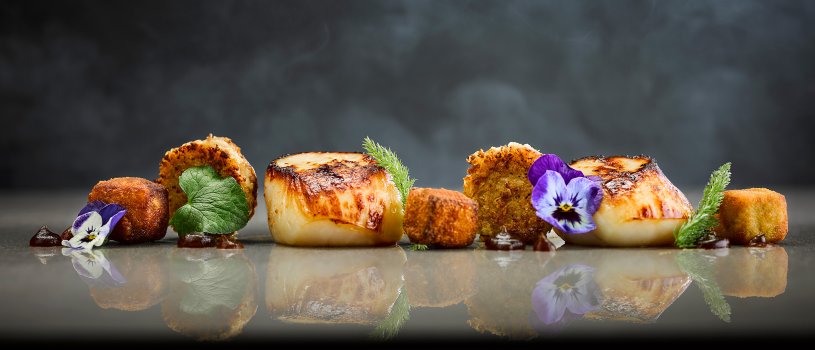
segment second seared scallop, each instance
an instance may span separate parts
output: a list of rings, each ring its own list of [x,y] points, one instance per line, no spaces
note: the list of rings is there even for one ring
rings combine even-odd
[[[378,165],[374,159],[362,153],[320,152],[311,152],[284,156],[271,162],[266,171],[264,194],[267,206],[269,230],[277,243],[295,246],[375,246],[392,245],[399,241],[403,234],[402,225],[402,204],[399,192],[385,169]]]
[[[692,211],[692,207],[685,195],[670,182],[653,159],[644,156],[630,157],[614,156],[616,157],[588,157],[577,160],[569,164],[573,168],[581,171],[588,176],[597,176],[602,180],[603,200],[594,217],[597,228],[587,234],[558,234],[568,243],[588,245],[630,247],[641,246],[661,246],[674,244],[674,230],[687,220]]]

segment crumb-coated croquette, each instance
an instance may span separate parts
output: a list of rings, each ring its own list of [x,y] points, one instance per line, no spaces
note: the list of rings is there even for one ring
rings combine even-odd
[[[216,137],[211,134],[205,139],[192,141],[170,150],[165,154],[160,164],[158,182],[166,187],[169,193],[169,207],[171,216],[179,208],[188,202],[187,197],[179,185],[178,179],[187,168],[206,165],[210,166],[223,177],[230,176],[234,178],[240,186],[244,193],[250,210],[249,217],[253,215],[256,208],[258,184],[254,169],[242,154],[240,148],[233,143],[231,139],[224,137]]]
[[[168,201],[168,193],[166,187],[143,178],[129,177],[122,177],[99,182],[93,188],[88,196],[88,202],[97,200],[107,203],[115,203],[124,207],[127,211],[110,234],[109,238],[118,242],[132,244],[159,240],[165,236],[169,220]]]
[[[478,206],[473,200],[465,196],[460,192],[443,189],[421,188],[413,188],[409,193],[406,206],[403,227],[411,242],[442,248],[459,248],[469,246],[474,240],[477,228],[477,218]]]
[[[532,186],[527,177],[529,168],[542,154],[530,146],[512,142],[505,146],[493,147],[486,151],[481,150],[470,155],[467,160],[471,165],[464,180],[464,194],[477,202],[479,207],[479,232],[483,240],[487,236],[492,236],[504,230],[527,244],[533,244],[539,235],[549,231],[552,227],[537,216],[531,202]]]
[[[723,200],[719,210],[718,216],[720,223],[714,230],[718,236],[729,239],[732,244],[746,244],[759,235],[764,234],[767,243],[775,243],[784,239],[788,231],[787,203],[783,195],[765,188],[749,188],[751,189],[731,190],[725,191]]]

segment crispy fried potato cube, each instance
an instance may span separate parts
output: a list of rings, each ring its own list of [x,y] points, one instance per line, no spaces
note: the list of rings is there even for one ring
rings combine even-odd
[[[99,182],[93,188],[88,196],[88,201],[98,200],[107,203],[115,203],[124,207],[127,211],[125,215],[119,222],[111,233],[109,238],[122,243],[139,243],[158,240],[165,236],[169,221],[168,198],[168,190],[163,186],[143,178],[129,177],[122,177]]]
[[[729,190],[724,192],[724,198],[719,210],[718,216],[721,224],[713,230],[721,237],[726,238],[735,244],[746,244],[755,237],[764,234],[767,243],[775,243],[784,239],[788,231],[787,203],[783,195],[765,188],[751,188],[739,190]]]
[[[469,246],[473,242],[477,230],[478,206],[475,202],[460,192],[443,189],[419,188],[413,188],[408,195],[403,226],[411,242],[442,248],[459,248]]]

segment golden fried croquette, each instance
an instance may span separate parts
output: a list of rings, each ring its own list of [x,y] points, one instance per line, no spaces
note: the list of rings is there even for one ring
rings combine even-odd
[[[168,190],[163,186],[143,178],[123,177],[98,182],[88,196],[88,201],[94,201],[98,200],[107,203],[115,203],[124,207],[127,211],[111,233],[109,238],[121,243],[139,243],[158,240],[165,236],[169,221],[168,200]]]
[[[403,225],[405,231],[411,242],[442,248],[459,248],[469,246],[474,240],[477,228],[478,212],[478,205],[471,199],[459,192],[443,189],[419,188],[412,188],[408,196]]]
[[[718,215],[720,223],[714,230],[718,236],[729,239],[732,244],[746,244],[759,235],[764,234],[767,243],[775,243],[784,239],[788,231],[787,203],[783,195],[765,188],[752,188],[740,190],[729,190],[724,192],[724,198],[720,207]]]
[[[470,155],[467,160],[471,165],[463,183],[464,194],[478,203],[478,226],[482,239],[505,230],[525,243],[533,244],[540,234],[546,234],[552,227],[537,216],[531,202],[531,192],[533,187],[527,177],[530,166],[543,154],[529,146],[512,142],[505,146],[493,147],[486,151],[481,150]]]
[[[257,191],[258,187],[256,175],[252,166],[241,153],[240,147],[234,144],[231,139],[224,137],[216,137],[211,134],[205,139],[192,141],[166,152],[160,164],[158,182],[166,187],[169,192],[169,208],[171,216],[179,208],[188,202],[188,198],[179,185],[178,179],[187,168],[206,165],[210,166],[223,177],[230,176],[234,178],[242,189],[245,195],[250,212],[249,217],[253,216],[257,201]]]

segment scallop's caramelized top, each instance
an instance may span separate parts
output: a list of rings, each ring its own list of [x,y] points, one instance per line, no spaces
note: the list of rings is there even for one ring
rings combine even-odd
[[[398,195],[388,173],[369,156],[361,153],[341,152],[312,152],[285,156],[274,160],[267,169],[267,181],[285,181],[288,193],[297,193],[301,209],[313,216],[328,218],[336,222],[355,225],[376,231],[380,230],[386,209],[392,206],[388,202],[392,199],[398,200]],[[391,194],[397,197],[392,198]]]
[[[687,218],[692,209],[684,194],[675,187],[665,176],[655,161],[645,156],[625,157],[621,155],[611,157],[588,157],[576,160],[571,163],[572,167],[583,172],[587,176],[599,176],[602,180],[602,187],[604,191],[603,206],[607,207],[626,208],[630,215],[623,215],[630,220],[657,219],[674,219]]]

